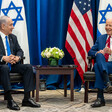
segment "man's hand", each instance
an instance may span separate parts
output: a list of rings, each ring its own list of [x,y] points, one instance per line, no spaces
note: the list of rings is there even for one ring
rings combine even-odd
[[[102,53],[104,56],[105,54],[104,50],[99,50],[96,54],[97,56],[98,53]]]
[[[3,56],[3,60],[7,63],[11,63],[12,65],[17,63],[20,59],[19,56],[16,56],[11,54],[10,56]]]
[[[6,63],[11,63],[11,59],[10,56],[3,56],[2,60],[3,59]]]
[[[19,56],[15,56],[14,59],[15,62],[17,62],[21,59],[20,58]]]
[[[15,55],[10,54],[12,55],[10,55],[11,60],[10,64],[11,62],[12,65],[17,63],[16,62],[14,59],[15,59]]]
[[[111,53],[111,49],[109,47],[105,47],[103,50],[105,54],[106,53],[110,55]]]

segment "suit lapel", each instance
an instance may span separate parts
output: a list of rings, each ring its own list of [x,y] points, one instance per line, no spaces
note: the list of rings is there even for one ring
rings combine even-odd
[[[1,49],[3,54],[6,55],[4,46],[1,36],[0,37],[0,49]]]
[[[107,34],[102,37],[102,41],[100,42],[102,46],[102,48],[105,48],[106,44],[107,36]]]
[[[107,36],[109,35],[106,34],[104,38],[105,38],[104,41],[106,47]]]
[[[104,40],[106,45],[107,35],[108,37],[107,33],[104,38],[106,39]]]
[[[9,41],[10,45],[11,54],[13,54],[13,42],[11,36],[7,36],[9,37]]]

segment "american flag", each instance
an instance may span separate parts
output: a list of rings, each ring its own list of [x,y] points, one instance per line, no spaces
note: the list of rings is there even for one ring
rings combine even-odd
[[[91,4],[91,0],[74,0],[72,8],[71,13],[69,20],[67,35],[66,42],[65,41],[65,46],[68,51],[72,57],[74,61],[75,65],[78,65],[77,70],[83,82],[83,74],[86,70],[87,71],[88,60],[87,59],[88,52],[93,45],[93,26],[92,21]]]

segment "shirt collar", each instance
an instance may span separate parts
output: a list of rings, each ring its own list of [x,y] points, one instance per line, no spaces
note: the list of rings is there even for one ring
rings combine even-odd
[[[6,35],[0,31],[0,34],[2,38],[5,38]]]
[[[107,37],[108,40],[109,36],[109,34]],[[112,36],[110,37],[111,39],[112,37]]]
[[[6,39],[5,38],[6,35],[0,31],[0,35],[2,39]]]

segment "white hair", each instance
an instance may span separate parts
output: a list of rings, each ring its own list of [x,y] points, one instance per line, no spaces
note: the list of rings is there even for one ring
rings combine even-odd
[[[7,16],[0,16],[0,28],[1,30],[1,25],[4,24],[6,24],[9,17]]]

